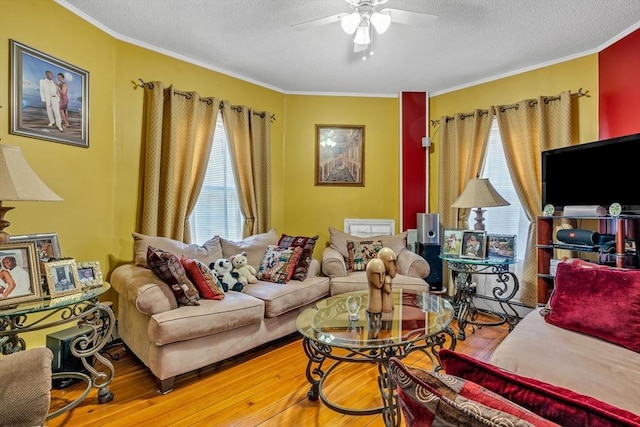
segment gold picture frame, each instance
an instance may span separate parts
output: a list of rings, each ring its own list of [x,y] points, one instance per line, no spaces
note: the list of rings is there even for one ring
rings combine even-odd
[[[0,265],[3,267],[0,271],[0,308],[12,306],[19,303],[42,299],[42,295],[40,281],[40,274],[38,260],[36,256],[36,247],[34,242],[16,243],[0,244]]]
[[[97,261],[92,261],[90,262],[82,262],[76,264],[79,279],[79,283],[81,287],[100,287],[103,283],[103,278],[99,262]]]
[[[45,263],[46,282],[48,287],[50,297],[54,298],[62,296],[69,295],[81,292],[81,287],[75,260],[71,258],[62,260],[58,260]]]
[[[364,186],[364,147],[365,125],[324,125],[316,124],[315,157],[315,186],[349,186],[360,187]]]

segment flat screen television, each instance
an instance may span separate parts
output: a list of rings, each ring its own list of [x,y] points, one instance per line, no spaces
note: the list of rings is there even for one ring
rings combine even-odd
[[[542,151],[542,207],[550,203],[557,209],[562,209],[566,206],[598,205],[608,208],[614,202],[621,203],[624,213],[640,213],[640,150],[640,133],[550,150]]]

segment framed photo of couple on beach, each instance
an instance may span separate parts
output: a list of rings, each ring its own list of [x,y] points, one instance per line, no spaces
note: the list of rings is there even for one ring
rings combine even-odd
[[[89,82],[89,72],[15,41],[10,40],[11,56],[11,134],[35,138],[87,148],[89,144],[88,136],[89,104],[88,92]]]

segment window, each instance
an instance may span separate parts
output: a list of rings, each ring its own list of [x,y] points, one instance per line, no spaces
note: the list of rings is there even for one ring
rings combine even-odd
[[[482,178],[488,178],[499,194],[509,202],[509,206],[488,208],[484,214],[484,220],[485,228],[488,234],[514,234],[518,236],[516,254],[519,259],[523,258],[530,223],[523,210],[510,177],[496,118],[494,117],[489,137],[485,162],[482,168]],[[469,228],[474,229],[474,220],[475,214],[471,213],[469,220]]]
[[[233,241],[242,240],[242,230],[243,220],[240,210],[233,172],[233,166],[230,159],[227,139],[221,115],[218,115],[212,147],[202,188],[194,209],[189,219],[191,231],[191,241],[201,244],[217,235]]]

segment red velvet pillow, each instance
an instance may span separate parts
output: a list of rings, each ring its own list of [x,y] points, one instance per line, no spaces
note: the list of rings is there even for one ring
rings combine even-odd
[[[179,259],[186,273],[198,290],[201,298],[215,300],[222,300],[225,296],[222,286],[219,282],[218,278],[214,275],[204,263],[190,257],[183,256]]]
[[[597,399],[574,392],[570,390],[527,377],[521,376],[463,354],[445,349],[441,349],[439,355],[442,365],[448,374],[460,377],[478,384],[547,419],[567,427],[582,427],[639,426],[640,422],[640,416],[608,404]]]
[[[640,271],[608,268],[604,269],[587,268],[567,263],[559,263],[555,279],[555,288],[548,304],[550,311],[544,318],[547,322],[556,326],[588,335],[622,346],[636,352],[640,352],[640,286]]]

